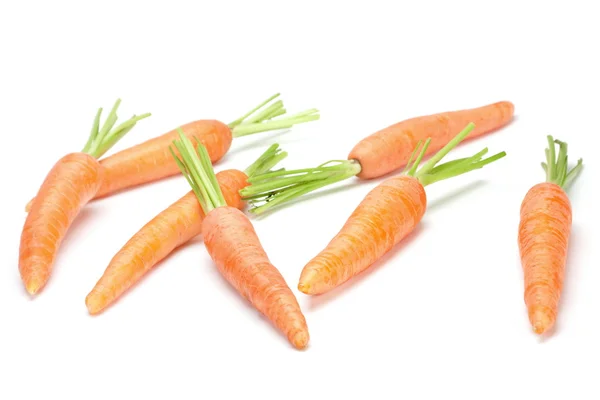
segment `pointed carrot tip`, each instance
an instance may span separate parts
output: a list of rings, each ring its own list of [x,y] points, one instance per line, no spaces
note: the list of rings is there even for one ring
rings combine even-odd
[[[543,334],[549,330],[553,326],[554,322],[550,315],[542,310],[535,310],[531,315],[530,319],[533,331],[539,335]]]
[[[100,301],[96,298],[90,293],[86,298],[85,302],[88,310],[89,314],[94,315],[98,314],[102,311],[104,307],[101,305]]]
[[[36,295],[42,287],[43,287],[44,283],[42,280],[33,278],[33,279],[28,280],[25,284],[25,288],[28,293],[32,296]]]
[[[293,337],[291,341],[291,342],[295,348],[300,350],[306,348],[307,345],[309,341],[309,336],[308,332],[303,330],[296,333]]]
[[[303,293],[306,294],[311,294],[311,285],[307,283],[303,282],[300,282],[298,285],[298,290]]]

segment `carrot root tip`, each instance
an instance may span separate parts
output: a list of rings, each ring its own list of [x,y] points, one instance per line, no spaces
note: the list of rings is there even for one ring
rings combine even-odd
[[[303,293],[306,294],[312,294],[311,290],[311,286],[309,283],[301,282],[298,285],[298,290]]]
[[[530,318],[531,325],[534,332],[539,335],[543,334],[547,331],[553,326],[554,322],[553,318],[549,314],[543,310],[539,309],[533,311]]]
[[[26,282],[25,287],[26,291],[31,295],[36,295],[39,291],[44,285],[45,282],[40,279],[36,278],[32,278]]]
[[[304,331],[300,331],[296,333],[295,333],[291,341],[294,347],[300,350],[305,348],[308,344],[309,340],[309,336],[308,332]]]

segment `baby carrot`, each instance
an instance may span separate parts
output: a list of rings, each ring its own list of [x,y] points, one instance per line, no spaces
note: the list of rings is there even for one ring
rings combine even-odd
[[[294,295],[277,268],[272,265],[265,252],[248,217],[238,209],[227,205],[215,177],[206,148],[200,144],[196,153],[190,141],[181,133],[180,140],[174,142],[181,155],[178,165],[195,193],[206,216],[202,222],[202,230],[207,251],[221,273],[234,288],[258,310],[268,318],[287,338],[294,347],[301,349],[308,345],[309,335],[305,319]]]
[[[19,254],[19,268],[22,280],[27,291],[33,296],[48,282],[53,266],[55,257],[62,241],[72,223],[79,213],[82,207],[93,198],[101,186],[105,177],[104,170],[97,159],[107,151],[121,138],[134,127],[138,121],[149,116],[150,114],[135,116],[117,127],[113,127],[118,119],[116,112],[121,100],[117,100],[104,124],[100,128],[101,107],[97,112],[88,142],[81,152],[68,154],[57,162],[46,177],[32,203],[31,210],[27,217],[22,231]]]
[[[535,185],[527,192],[521,205],[518,238],[519,250],[524,274],[525,298],[529,319],[535,333],[543,334],[554,326],[558,310],[558,305],[562,290],[572,218],[571,204],[565,190],[573,181],[582,169],[582,159],[568,172],[567,144],[548,136],[549,146],[546,150],[546,163],[542,163],[546,176],[546,181]],[[555,144],[559,145],[559,153],[555,153]]]
[[[145,275],[151,271],[157,263],[173,252],[177,248],[202,233],[202,222],[204,218],[204,214],[193,191],[191,191],[161,212],[138,231],[121,249],[112,259],[102,276],[86,298],[86,306],[91,314],[97,314],[114,302]],[[288,154],[280,150],[278,145],[274,144],[244,171],[232,169],[219,172],[216,176],[223,195],[228,205],[240,209],[245,205],[239,194],[239,190],[246,186],[248,177],[268,171]]]
[[[293,115],[285,116],[287,112],[282,101],[276,99],[280,94],[275,94],[239,118],[228,124],[215,120],[199,120],[188,123],[180,127],[188,138],[200,141],[207,149],[210,159],[214,163],[220,160],[228,151],[232,143],[232,139],[262,132],[290,128],[295,125],[319,119],[318,109],[310,109]],[[156,181],[178,174],[179,171],[168,148],[177,137],[177,130],[172,130],[162,135],[116,153],[99,161],[105,172],[105,178],[94,198],[104,197],[129,188]]]
[[[361,140],[352,150],[346,160],[332,160],[313,168],[300,169],[274,172],[254,177],[252,187],[245,188],[241,195],[252,204],[251,213],[260,214],[281,204],[315,190],[355,176],[361,179],[368,179],[381,177],[406,165],[413,150],[418,143],[429,139],[429,144],[424,156],[430,155],[445,146],[456,133],[470,121],[474,122],[475,127],[470,134],[469,138],[477,137],[505,126],[513,118],[514,108],[512,103],[504,101],[476,108],[442,113],[412,118],[387,127]]]
[[[404,174],[387,179],[370,191],[354,211],[339,232],[320,253],[307,263],[303,269],[298,286],[301,292],[311,295],[322,294],[340,285],[365,270],[414,230],[426,211],[427,201],[424,187],[435,182],[460,175],[482,167],[505,156],[504,151],[486,159],[481,159],[487,152],[487,148],[471,157],[451,161],[438,165],[442,158],[465,138],[475,126],[471,123],[418,170],[417,169],[431,141],[426,141],[414,162],[410,158]],[[417,153],[420,142],[412,155]]]

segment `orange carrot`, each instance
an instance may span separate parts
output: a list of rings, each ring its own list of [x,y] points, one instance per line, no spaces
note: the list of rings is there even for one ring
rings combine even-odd
[[[193,190],[206,216],[202,223],[202,230],[206,247],[212,259],[221,273],[232,286],[257,309],[263,314],[284,334],[292,345],[298,349],[306,348],[309,340],[309,334],[305,319],[293,293],[278,270],[270,262],[249,219],[238,209],[227,206],[215,177],[206,148],[200,144],[196,153],[191,142],[180,132],[180,140],[173,142],[181,155],[178,164]]]
[[[21,277],[27,291],[33,296],[46,284],[50,276],[58,249],[69,228],[83,206],[92,199],[103,183],[104,171],[97,159],[129,131],[134,127],[135,123],[151,114],[136,116],[113,129],[117,119],[116,111],[121,101],[118,99],[101,129],[99,124],[102,108],[97,113],[89,140],[82,152],[68,154],[57,162],[46,177],[32,203],[31,210],[26,219],[22,232],[20,245],[19,266]]]
[[[111,260],[103,275],[86,298],[86,304],[90,314],[97,314],[109,306],[153,268],[159,262],[180,246],[186,243],[193,238],[201,234],[204,214],[192,190],[161,212],[138,231]],[[274,144],[251,165],[244,172],[232,169],[219,172],[216,177],[227,204],[232,207],[241,208],[245,205],[239,194],[239,190],[246,186],[248,177],[269,170],[281,160],[287,156],[286,152],[281,152],[278,145]]]
[[[535,333],[542,334],[551,329],[555,324],[563,283],[572,218],[571,204],[564,189],[574,180],[582,168],[582,159],[568,172],[567,144],[548,136],[549,147],[546,151],[547,162],[542,164],[546,174],[546,182],[535,185],[527,193],[521,205],[518,238],[520,255],[524,274],[525,292],[524,296],[530,322]],[[555,143],[559,145],[559,152],[555,159]]]
[[[339,232],[319,254],[306,264],[301,274],[298,289],[305,294],[315,295],[324,293],[340,285],[365,270],[414,230],[425,213],[427,202],[424,186],[441,180],[446,179],[472,171],[503,157],[505,153],[499,153],[486,159],[481,159],[488,149],[485,149],[471,157],[456,160],[435,166],[446,154],[468,135],[475,125],[470,124],[455,137],[421,168],[417,171],[418,166],[424,156],[431,141],[426,141],[417,158],[411,166],[412,158],[404,175],[387,179],[373,189],[357,207]]]
[[[406,165],[413,150],[418,142],[430,141],[425,157],[437,151],[447,144],[454,135],[471,120],[476,125],[468,138],[473,138],[501,128],[511,121],[514,111],[513,103],[505,101],[476,108],[417,117],[394,124],[363,139],[353,148],[346,160],[333,160],[312,168],[274,172],[254,177],[252,186],[242,190],[242,196],[252,204],[251,212],[258,215],[282,203],[323,187],[355,176],[361,179],[368,179],[381,177]]]
[[[219,161],[229,149],[234,138],[267,131],[291,128],[294,125],[319,119],[318,110],[312,109],[290,116],[284,116],[286,112],[282,100],[271,102],[280,95],[275,94],[243,116],[228,124],[215,120],[200,120],[191,122],[180,127],[187,137],[192,140],[201,142],[208,150],[210,158],[213,163]],[[169,150],[170,145],[177,137],[177,130],[172,130],[162,135],[114,154],[101,160],[100,163],[105,170],[105,179],[95,198],[104,197],[125,189],[160,180],[178,174],[179,170]]]

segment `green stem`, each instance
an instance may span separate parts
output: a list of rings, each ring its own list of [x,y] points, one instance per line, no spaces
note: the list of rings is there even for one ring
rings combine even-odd
[[[548,147],[545,149],[546,161],[542,166],[546,172],[546,181],[560,186],[564,189],[570,186],[581,171],[583,167],[583,163],[582,159],[579,159],[575,166],[570,170],[568,170],[568,147],[567,143],[559,140],[555,140],[551,135],[547,136]],[[555,145],[559,146],[558,155],[556,152]]]
[[[267,173],[276,165],[282,160],[287,157],[288,153],[280,149],[278,144],[275,143],[268,148],[261,156],[248,167],[246,168],[245,173],[248,177],[248,182],[253,176]]]
[[[486,159],[481,159],[488,151],[487,147],[470,157],[452,160],[439,165],[436,165],[469,134],[475,127],[474,123],[470,123],[432,157],[417,171],[417,167],[421,159],[426,152],[428,146],[424,145],[414,164],[406,174],[414,177],[420,181],[423,186],[458,176],[480,168],[497,160],[506,156],[506,152],[501,152]]]
[[[307,122],[318,120],[319,118],[318,110],[312,109],[293,115],[284,118],[274,119],[287,114],[282,100],[272,101],[279,97],[279,92],[264,101],[245,114],[228,125],[232,131],[233,138],[259,133],[273,130],[286,129],[290,128],[294,125]]]
[[[275,120],[271,120],[259,123],[242,124],[237,126],[232,129],[232,135],[234,138],[274,130],[287,129],[295,125],[317,120],[320,118],[320,114],[312,114],[299,117],[291,117]]]
[[[233,129],[236,126],[240,124],[248,117],[269,103],[276,98],[280,96],[280,94],[276,93],[245,114],[239,118],[229,124],[228,126]]]
[[[473,130],[475,126],[473,123],[469,123],[465,128],[440,150],[432,157],[430,158],[426,164],[422,166],[419,173],[422,174],[427,174],[430,170],[434,168],[437,163],[444,157],[455,147]],[[414,174],[410,175],[414,177]]]
[[[186,137],[181,128],[178,128],[179,139],[172,142],[175,148],[179,153],[179,157],[176,153],[174,149],[170,147],[171,152],[175,159],[178,166],[194,192],[205,214],[207,214],[215,208],[226,206],[226,203],[217,180],[206,148],[199,142],[196,151],[191,141]]]
[[[315,168],[292,170],[277,171],[255,176],[247,181],[250,185],[240,191],[242,198],[249,201],[252,206],[249,211],[255,214],[261,214],[281,204],[323,187],[345,180],[360,173],[361,169],[360,164],[353,160],[335,160],[323,164]],[[334,165],[327,165],[333,162],[338,163]]]
[[[100,119],[102,112],[102,108],[99,108],[94,119],[91,131],[87,142],[81,152],[89,154],[95,158],[99,158],[107,152],[111,148],[135,126],[138,121],[151,116],[150,112],[139,116],[135,116],[114,128],[114,126],[117,121],[117,110],[120,104],[121,100],[117,99],[104,123],[100,129]]]

